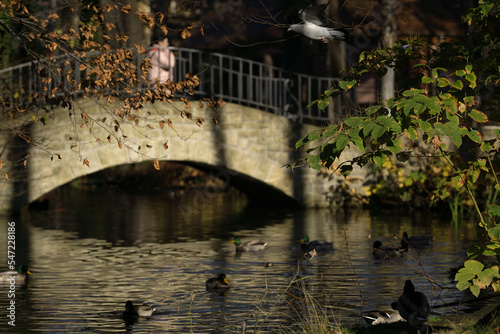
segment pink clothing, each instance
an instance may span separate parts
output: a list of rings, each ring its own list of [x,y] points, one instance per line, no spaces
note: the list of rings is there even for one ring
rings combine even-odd
[[[148,55],[150,58],[152,67],[149,72],[148,79],[151,83],[155,83],[155,79],[160,79],[160,83],[164,83],[168,80],[172,80],[173,76],[171,74],[175,66],[175,57],[173,53],[166,47],[160,47],[155,43],[150,49]]]

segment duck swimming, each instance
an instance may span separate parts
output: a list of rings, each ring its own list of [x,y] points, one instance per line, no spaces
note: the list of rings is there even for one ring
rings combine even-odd
[[[16,283],[23,283],[27,282],[28,278],[31,273],[26,265],[20,265],[17,271],[8,271],[0,273],[0,283],[7,283],[10,278],[14,276]]]
[[[218,277],[210,278],[206,281],[206,290],[209,291],[214,291],[227,290],[231,287],[227,279],[225,274],[221,273]]]
[[[234,239],[230,241],[236,246],[236,250],[241,252],[246,251],[256,251],[265,249],[267,245],[267,243],[262,241],[257,240],[253,240],[242,243],[240,239],[238,238],[234,238]]]
[[[322,240],[316,240],[310,241],[308,236],[304,235],[300,241],[300,244],[302,251],[307,252],[314,250],[319,253],[321,252],[325,252],[332,251],[333,249],[333,243]]]
[[[148,317],[152,315],[155,310],[153,307],[145,305],[134,305],[132,301],[128,300],[126,303],[124,312],[123,313],[124,318],[125,318]]]
[[[406,243],[407,246],[411,246],[414,248],[423,248],[431,246],[434,238],[431,236],[424,235],[416,236],[409,237],[408,233],[404,231],[402,242]]]
[[[402,242],[402,246],[384,245],[379,241],[375,241],[373,247],[374,248],[373,253],[374,257],[379,259],[386,258],[399,257],[401,256],[408,250]]]

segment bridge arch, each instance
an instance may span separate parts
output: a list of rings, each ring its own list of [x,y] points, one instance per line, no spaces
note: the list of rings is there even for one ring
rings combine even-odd
[[[12,182],[16,189],[24,189],[24,193],[16,193],[4,186],[0,191],[4,203],[11,203],[15,208],[19,208],[39,198],[52,190],[77,178],[114,166],[152,160],[181,162],[212,171],[220,176],[229,178],[228,182],[240,188],[251,197],[297,204],[306,207],[324,207],[332,205],[332,193],[345,180],[342,176],[319,174],[316,170],[304,169],[293,171],[283,166],[296,158],[295,141],[318,127],[312,125],[295,123],[286,118],[252,108],[230,103],[219,109],[192,107],[194,118],[202,117],[206,120],[202,126],[198,126],[190,119],[180,117],[178,109],[184,107],[184,103],[158,103],[145,105],[141,113],[155,113],[173,120],[173,127],[145,124],[124,124],[119,130],[126,139],[119,148],[116,138],[106,139],[108,134],[95,125],[91,132],[86,126],[80,127],[83,122],[80,115],[71,114],[69,123],[67,109],[54,110],[53,116],[43,123],[37,121],[31,128],[31,138],[37,138],[53,152],[57,152],[61,159],[49,156],[44,150],[32,149],[27,164],[27,175]],[[79,107],[93,120],[102,120],[109,114],[101,104],[92,100],[82,100]],[[217,126],[212,120],[215,116],[218,122]],[[163,147],[166,142],[169,148]]]

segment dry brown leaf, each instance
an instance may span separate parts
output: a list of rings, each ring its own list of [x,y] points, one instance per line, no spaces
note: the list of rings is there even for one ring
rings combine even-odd
[[[164,127],[165,121],[161,120],[163,121],[159,121],[159,125],[162,130]]]
[[[185,39],[191,36],[191,34],[188,30],[187,28],[183,30],[181,34],[181,36],[184,40]]]
[[[147,127],[151,129],[155,129],[154,128],[152,125],[148,124],[147,123]]]
[[[142,46],[138,44],[134,44],[135,49],[137,50],[138,54],[142,54],[146,52],[145,48]]]
[[[4,172],[2,172],[4,177],[8,180],[9,180],[8,174]]]
[[[129,5],[122,7],[121,11],[125,13],[125,14],[129,14],[131,10],[131,6]]]
[[[163,146],[165,150],[168,149],[168,140],[166,140],[164,144],[163,145]]]
[[[156,170],[160,170],[160,167],[159,162],[160,161],[156,160],[154,162],[154,167]]]
[[[123,145],[120,140],[119,142],[118,140],[118,145],[121,150],[123,146]]]
[[[166,27],[162,25],[161,27],[160,27],[164,35],[167,35],[168,33],[168,29]]]
[[[85,166],[90,167],[90,162],[86,159],[83,160],[83,165],[87,165]]]

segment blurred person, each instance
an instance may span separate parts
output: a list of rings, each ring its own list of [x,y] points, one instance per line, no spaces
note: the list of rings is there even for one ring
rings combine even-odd
[[[168,49],[169,43],[168,38],[164,37],[152,45],[148,53],[148,56],[151,60],[151,68],[148,75],[148,81],[153,84],[158,78],[160,83],[164,83],[168,80],[173,81],[173,72],[175,65],[175,57],[173,53]]]

